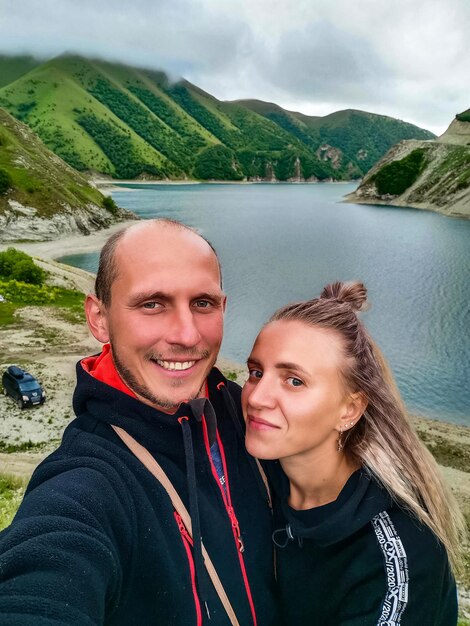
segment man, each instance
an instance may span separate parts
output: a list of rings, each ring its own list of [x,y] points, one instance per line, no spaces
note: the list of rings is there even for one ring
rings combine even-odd
[[[104,624],[124,626],[154,624],[182,626],[206,624],[223,625],[231,623],[200,556],[203,542],[241,626],[275,624],[270,516],[266,494],[257,467],[245,451],[239,415],[239,388],[226,380],[214,366],[221,343],[225,303],[218,260],[210,244],[188,227],[165,219],[136,224],[109,239],[101,254],[95,294],[87,297],[85,309],[89,326],[94,336],[105,344],[101,355],[84,359],[78,364],[74,408],[77,417],[65,431],[62,444],[34,473],[14,522],[0,537],[0,623],[11,625]],[[190,513],[194,538],[162,485],[124,443],[114,427],[119,427],[146,448],[161,466]]]

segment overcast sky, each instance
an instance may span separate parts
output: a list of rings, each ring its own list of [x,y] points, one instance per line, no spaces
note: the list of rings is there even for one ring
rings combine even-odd
[[[470,0],[124,0],[0,0],[0,53],[28,53],[48,57],[67,51],[161,69],[186,78],[220,99],[254,98],[275,102],[286,108],[312,115],[323,115],[346,108],[355,108],[400,118],[441,134],[457,113],[470,108]]]

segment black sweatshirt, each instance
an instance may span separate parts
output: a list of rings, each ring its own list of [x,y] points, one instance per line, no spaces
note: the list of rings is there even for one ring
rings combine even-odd
[[[239,410],[240,387],[225,380],[217,370],[212,370],[208,381],[209,397],[216,414],[221,450],[226,459],[226,477],[233,502],[226,502],[212,465],[202,422],[197,420],[190,403],[183,405],[175,416],[162,413],[95,379],[78,365],[77,370],[78,382],[73,405],[77,417],[66,429],[61,445],[35,471],[13,524],[0,535],[0,623],[10,626],[104,625],[114,626],[151,625],[195,626],[199,623],[224,626],[230,623],[204,568],[202,572],[204,580],[194,580],[193,549],[179,525],[169,498],[163,488],[117,437],[110,424],[122,427],[155,456],[189,509],[187,471],[180,416],[188,416],[194,456],[200,522],[202,538],[242,626],[253,625],[253,610],[259,626],[276,624],[271,537],[272,523],[271,514],[252,461],[246,453],[234,409]],[[237,517],[245,552],[240,552],[235,536]],[[204,593],[211,619],[200,602],[201,588]],[[215,434],[215,424],[207,423],[208,431]]]
[[[277,549],[277,568],[283,614],[287,626],[309,625],[314,626],[455,626],[457,622],[457,599],[455,582],[451,573],[445,550],[428,527],[419,523],[417,519],[396,504],[382,487],[363,470],[359,470],[352,475],[335,502],[305,511],[296,511],[288,506],[289,483],[278,464],[272,464],[269,472],[275,483],[278,502],[275,507],[275,542],[282,546]]]

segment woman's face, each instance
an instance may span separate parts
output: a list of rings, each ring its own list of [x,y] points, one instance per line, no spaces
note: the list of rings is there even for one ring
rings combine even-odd
[[[340,337],[334,332],[300,322],[283,320],[270,323],[261,332],[257,338],[248,361],[249,377],[242,391],[242,404],[246,425],[246,446],[249,453],[261,459],[281,459],[289,457],[318,456],[337,454],[338,433],[345,416],[351,411],[351,396],[345,388],[340,375],[340,368],[344,361]]]

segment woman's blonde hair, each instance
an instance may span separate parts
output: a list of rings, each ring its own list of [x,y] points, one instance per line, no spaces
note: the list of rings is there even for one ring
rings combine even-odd
[[[362,322],[358,319],[357,312],[365,309],[367,304],[367,290],[361,282],[346,283],[336,282],[325,287],[320,298],[288,305],[278,310],[269,321],[299,321],[336,332],[341,337],[345,360],[341,374],[348,390],[362,393],[367,401],[367,407],[362,417],[353,428],[343,433],[343,450],[368,471],[387,489],[394,499],[430,528],[445,547],[454,572],[458,572],[461,564],[461,540],[465,535],[465,522],[455,500],[443,481],[437,463],[419,439],[409,422],[405,408],[390,370],[380,351],[368,334]]]

